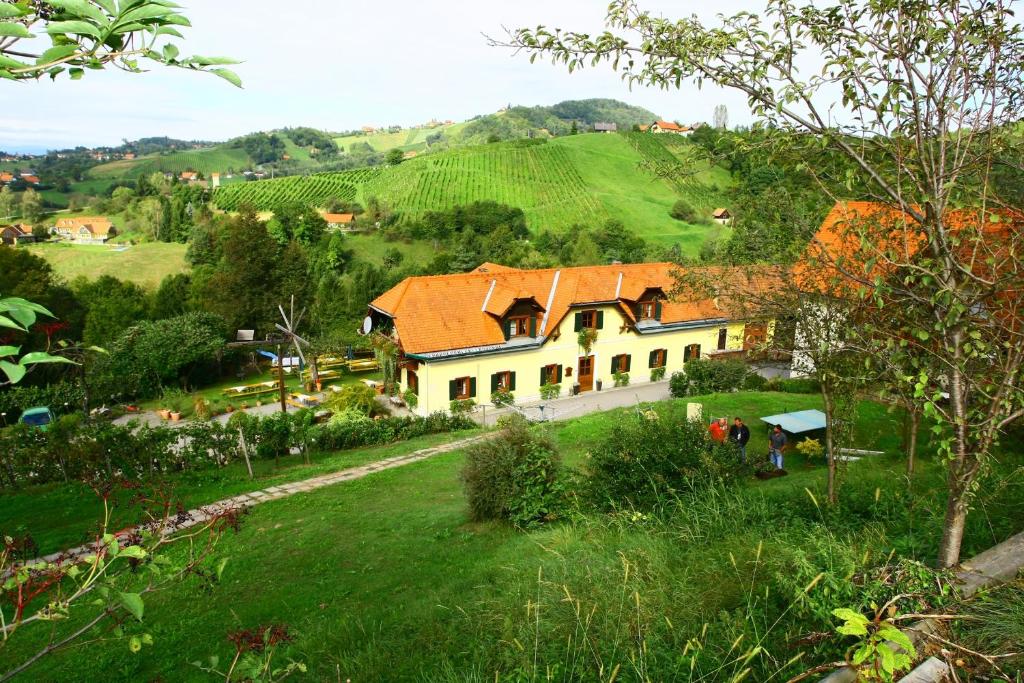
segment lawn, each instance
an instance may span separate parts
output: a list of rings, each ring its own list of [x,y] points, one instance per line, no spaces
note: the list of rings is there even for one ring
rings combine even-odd
[[[403,254],[403,265],[410,264],[425,264],[433,258],[435,251],[429,242],[421,241],[404,242],[400,241],[387,241],[376,234],[347,234],[346,239],[346,248],[352,249],[359,260],[378,265],[382,265],[385,255],[392,249],[396,249]]]
[[[743,650],[757,642],[767,649],[754,663],[808,651],[807,666],[817,662],[812,646],[798,644],[799,626],[815,622],[810,609],[819,603],[833,606],[850,587],[850,562],[879,563],[893,550],[927,559],[935,550],[937,521],[942,517],[942,468],[926,454],[910,487],[903,479],[904,464],[897,452],[899,416],[872,402],[859,407],[856,445],[888,451],[887,455],[851,464],[844,476],[842,510],[822,509],[823,465],[788,457],[789,477],[684,498],[664,523],[642,517],[583,514],[534,532],[517,532],[503,525],[468,523],[459,476],[463,456],[456,452],[354,481],[256,507],[239,533],[224,537],[217,554],[230,558],[220,584],[211,590],[195,581],[147,599],[145,625],[126,628],[152,633],[156,645],[131,655],[124,642],[100,642],[52,657],[29,674],[36,680],[150,680],[173,673],[174,680],[207,680],[189,662],[233,655],[227,633],[270,623],[286,624],[295,638],[277,657],[301,660],[310,668],[303,680],[607,680],[614,669],[619,680],[692,680],[685,655],[696,644],[711,657],[744,634]],[[978,500],[983,511],[972,512],[965,557],[1024,526],[1019,474],[1003,488]],[[741,393],[698,398],[708,415],[743,415],[753,430],[751,452],[764,437],[757,415],[819,406],[816,395]],[[550,426],[569,466],[585,466],[586,455],[629,410],[616,410]],[[35,517],[26,509],[25,519],[47,524],[60,500],[39,498]],[[658,404],[663,419],[674,419],[685,412],[684,400]],[[750,622],[751,604],[764,604],[764,623]],[[28,651],[24,641],[0,657]],[[701,679],[724,682],[731,670]],[[804,588],[820,572],[814,592]]]
[[[132,246],[78,245],[63,243],[43,243],[25,247],[49,262],[59,276],[69,281],[81,276],[94,279],[104,275],[109,275],[138,284],[146,288],[155,289],[165,276],[186,272],[188,268],[185,258],[186,245],[175,243],[145,243]]]

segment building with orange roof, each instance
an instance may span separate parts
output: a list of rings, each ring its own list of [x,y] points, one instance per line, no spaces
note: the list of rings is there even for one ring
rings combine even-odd
[[[402,356],[400,390],[411,390],[418,395],[416,412],[423,414],[447,409],[453,399],[469,399],[488,404],[494,391],[512,391],[520,402],[538,399],[544,384],[560,385],[562,395],[611,387],[616,375],[628,374],[632,384],[656,381],[678,370],[691,358],[738,356],[771,333],[771,322],[738,320],[726,301],[708,295],[679,300],[670,296],[676,286],[676,264],[662,263],[523,270],[486,262],[468,274],[409,277],[371,302],[363,330],[387,331],[397,340]],[[583,351],[578,338],[585,329],[596,337],[588,354]]]
[[[692,133],[692,128],[672,122],[659,120],[652,123],[647,130],[652,133],[659,134],[673,134],[687,136]]]
[[[60,218],[50,230],[51,234],[81,244],[102,244],[118,233],[111,222],[107,217],[88,216],[71,218]]]
[[[352,213],[324,213],[323,217],[327,223],[329,228],[337,228],[342,229],[349,228],[355,223],[355,215]]]

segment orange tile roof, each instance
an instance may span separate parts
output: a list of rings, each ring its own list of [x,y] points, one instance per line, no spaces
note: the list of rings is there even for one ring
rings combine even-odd
[[[354,213],[326,213],[322,215],[328,224],[346,224],[354,221]]]
[[[61,218],[57,220],[55,227],[58,232],[70,233],[84,229],[96,236],[104,236],[108,235],[113,227],[113,224],[106,217],[90,217],[85,216],[73,218]]]
[[[0,182],[10,182],[14,180],[14,175],[9,172],[0,172]]]
[[[713,212],[713,218],[720,218],[729,214],[729,210],[726,208],[716,208]]]
[[[671,263],[650,263],[533,270],[519,270],[487,263],[470,273],[408,278],[373,301],[371,306],[392,318],[404,351],[415,354],[499,345],[505,342],[500,319],[516,301],[533,300],[543,316],[538,326],[538,337],[550,334],[575,306],[614,302],[627,309],[651,287],[668,294],[677,283],[673,273],[679,267]],[[727,318],[729,314],[717,300],[703,296],[696,300],[667,300],[663,302],[661,323],[668,324]],[[632,323],[633,315],[624,310],[623,317]]]
[[[664,130],[684,132],[690,129],[685,126],[681,126],[673,122],[663,121],[656,121],[654,125],[656,125],[660,128]]]

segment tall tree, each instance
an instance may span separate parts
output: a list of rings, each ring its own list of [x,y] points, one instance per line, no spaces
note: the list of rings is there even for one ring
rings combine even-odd
[[[1021,230],[1011,217],[990,212],[1008,201],[992,181],[992,168],[1009,164],[1020,178],[1019,139],[1015,129],[1024,114],[1024,43],[1021,27],[1008,1],[935,0],[927,3],[898,0],[840,0],[825,7],[771,0],[763,17],[748,12],[721,19],[718,26],[707,26],[695,17],[672,22],[640,9],[633,0],[613,0],[607,11],[608,30],[598,35],[541,28],[515,30],[507,41],[491,41],[522,50],[532,57],[547,55],[573,69],[607,61],[629,82],[671,88],[685,81],[708,82],[744,93],[754,113],[769,123],[773,138],[800,149],[808,139],[850,163],[849,181],[864,185],[867,195],[899,212],[898,222],[867,221],[859,226],[858,254],[846,264],[846,273],[882,306],[908,314],[877,317],[864,326],[872,343],[889,344],[921,360],[920,367],[938,367],[949,402],[922,388],[918,401],[946,435],[942,449],[949,459],[948,503],[937,563],[946,567],[958,562],[968,508],[983,467],[1004,428],[1024,416],[1021,366],[1024,361],[1024,327],[1018,307],[1023,289]],[[999,233],[983,230],[989,220],[1005,222]],[[823,64],[819,70],[798,70],[808,59]],[[875,327],[888,319],[901,322],[900,329]],[[973,215],[965,221],[955,207],[969,207]]]
[[[21,213],[24,220],[28,223],[34,225],[42,220],[43,213],[42,198],[33,188],[28,188],[22,193],[21,202]]]
[[[0,190],[0,218],[7,219],[13,214],[15,201],[14,193],[8,185],[4,185]]]
[[[713,113],[713,124],[716,129],[721,130],[726,130],[728,127],[728,111],[725,104],[717,104]]]

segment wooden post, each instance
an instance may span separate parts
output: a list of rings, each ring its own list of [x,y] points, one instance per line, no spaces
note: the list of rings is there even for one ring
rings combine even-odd
[[[277,347],[278,363],[278,371],[279,391],[280,403],[282,412],[287,412],[286,393],[283,363],[282,347],[279,343]]]
[[[247,444],[245,440],[243,426],[239,425],[240,446],[246,465],[250,480],[254,479],[254,475],[248,451]]]

